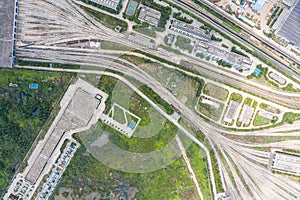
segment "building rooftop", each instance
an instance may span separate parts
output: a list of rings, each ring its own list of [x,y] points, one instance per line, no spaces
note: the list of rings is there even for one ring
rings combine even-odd
[[[293,154],[289,153],[281,152],[276,151],[273,155],[272,159],[272,163],[271,168],[274,170],[281,171],[287,173],[296,175],[300,176],[300,155]]]
[[[290,13],[283,24],[278,31],[277,36],[278,37],[294,45],[295,45],[296,48],[300,49],[300,1],[298,0],[298,1],[294,7],[293,7],[291,12]]]
[[[211,31],[202,29],[191,25],[187,23],[182,22],[177,20],[174,20],[170,27],[170,29],[171,29],[189,36],[200,39],[201,38],[208,41],[211,39],[212,33]]]
[[[241,115],[240,121],[245,124],[247,125],[250,124],[251,118],[253,114],[254,110],[254,108],[250,106],[246,105],[244,105]]]
[[[283,0],[282,3],[289,7],[291,7],[295,1],[296,0]]]
[[[274,30],[276,30],[282,26],[286,19],[289,13],[289,10],[286,8],[284,8],[282,12],[279,16],[276,21],[273,25],[272,28]]]
[[[284,85],[286,82],[286,80],[282,78],[282,77],[277,74],[273,72],[271,72],[270,74],[269,72],[269,77],[278,83],[282,85]]]
[[[237,111],[238,109],[239,103],[235,101],[231,100],[227,111],[225,116],[224,119],[225,122],[231,123],[232,121],[236,116]]]
[[[117,7],[120,2],[120,0],[90,0],[93,2],[100,5],[104,6],[108,8],[110,8],[114,10],[117,10]]]
[[[154,26],[158,26],[161,15],[162,14],[158,11],[149,7],[143,6],[142,8],[141,6],[140,12],[138,18],[140,21],[145,22],[149,24]]]
[[[253,6],[251,6],[253,10],[257,12],[261,10],[263,7],[266,1],[267,0],[258,0],[253,4],[251,5]]]

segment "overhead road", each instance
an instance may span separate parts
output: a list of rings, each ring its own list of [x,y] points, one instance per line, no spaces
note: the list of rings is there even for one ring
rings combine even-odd
[[[190,12],[198,16],[203,19],[207,22],[211,24],[215,27],[229,36],[233,38],[237,41],[248,47],[249,49],[253,49],[258,55],[268,60],[278,68],[286,73],[291,76],[293,76],[297,74],[296,78],[300,78],[300,72],[291,68],[269,54],[263,50],[259,48],[254,44],[243,37],[238,33],[237,33],[224,24],[214,20],[213,18],[204,12],[183,1],[179,0],[171,0],[169,1],[173,3],[179,5]],[[255,38],[262,43],[266,45],[268,45],[269,48],[273,49],[287,57],[296,63],[300,65],[300,61],[295,58],[285,54],[285,53],[277,47],[273,45],[270,45],[269,42],[260,37],[246,29],[243,29],[245,32]],[[231,21],[233,21],[227,17],[228,16],[223,15],[225,18]],[[207,4],[203,3],[204,4],[215,10],[215,9],[211,7]]]

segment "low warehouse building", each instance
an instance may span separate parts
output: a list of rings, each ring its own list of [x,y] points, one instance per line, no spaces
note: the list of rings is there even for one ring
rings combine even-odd
[[[280,152],[276,151],[271,158],[272,160],[271,169],[274,170],[289,174],[300,176],[300,155],[289,153],[284,152]]]
[[[212,36],[212,31],[204,30],[200,28],[198,28],[186,23],[178,21],[179,20],[174,20],[170,27],[171,30],[175,31],[188,36],[191,37],[198,39],[205,42],[211,41],[210,40]]]

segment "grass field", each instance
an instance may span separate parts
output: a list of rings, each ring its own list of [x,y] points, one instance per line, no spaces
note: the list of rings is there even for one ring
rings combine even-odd
[[[241,103],[243,99],[243,96],[240,94],[233,92],[235,93],[232,93],[229,99],[229,102],[231,100]]]
[[[126,122],[125,115],[123,114],[125,114],[123,110],[124,109],[122,109],[118,106],[115,105],[114,108],[114,114],[113,119],[120,123],[121,124],[125,124]]]
[[[40,130],[48,118],[52,110],[57,103],[69,84],[72,75],[70,74],[53,72],[44,72],[17,69],[19,70],[1,70],[0,73],[0,153],[0,196],[2,196],[11,179],[21,163]],[[27,87],[31,83],[35,83],[39,85],[39,88],[34,90]],[[8,83],[14,83],[18,85],[18,87],[8,87]]]
[[[129,51],[133,50],[129,47],[115,42],[107,41],[101,41],[101,44],[100,45],[101,49],[114,50]]]
[[[197,145],[193,143],[187,150],[187,155],[190,161],[192,167],[196,175],[196,177],[198,181],[200,189],[203,195],[205,200],[213,199],[212,197],[209,179],[209,172],[207,166],[207,162],[205,154]]]
[[[121,33],[122,32],[126,31],[126,30],[128,26],[127,22],[124,21],[119,19],[94,10],[83,6],[80,6],[85,12],[93,17],[99,22],[108,28],[113,29],[115,29],[117,25],[118,26],[122,27]]]
[[[180,35],[176,36],[176,38],[175,45],[181,49],[186,50],[190,53],[192,52],[193,48],[194,47],[190,44],[191,42],[191,40],[182,36],[178,36]]]
[[[174,125],[167,121],[156,134],[151,137],[145,138],[139,138],[134,135],[130,138],[126,137],[128,136],[123,135],[109,127],[103,124],[101,124],[101,128],[113,134],[110,138],[111,142],[113,143],[122,149],[127,151],[139,153],[145,153],[159,150],[169,143],[174,137],[178,130],[177,129]]]
[[[220,100],[222,101],[226,101],[227,98],[229,93],[228,90],[212,84],[208,83],[206,84],[205,85],[205,86],[203,90],[203,93],[210,96]]]
[[[68,194],[63,194],[74,199],[94,199],[90,196],[98,196],[96,197],[102,199],[113,193],[118,196],[117,188],[124,187],[128,187],[131,189],[127,192],[131,194],[135,193],[137,199],[151,200],[156,199],[198,199],[196,190],[189,173],[187,167],[182,158],[180,158],[167,167],[152,172],[144,173],[127,173],[113,169],[105,165],[96,159],[89,153],[85,149],[84,145],[82,145],[75,154],[57,187],[54,192],[54,195],[50,198],[54,200],[54,196],[58,194],[59,189],[66,188],[69,190]]]
[[[259,126],[266,125],[272,122],[271,121],[271,120],[261,116],[257,114],[254,119],[253,124],[255,126]]]
[[[216,108],[210,105],[202,103],[200,97],[199,103],[198,101],[198,105],[197,107],[199,112],[200,112],[206,116],[216,121],[218,121],[220,119],[224,106],[225,105],[221,103],[217,103],[221,106],[218,108]]]
[[[248,97],[244,100],[244,104],[250,106],[252,102],[252,99]]]
[[[141,33],[150,37],[154,38],[156,37],[156,33],[154,28],[150,27],[140,26],[136,26],[132,29],[135,31]]]

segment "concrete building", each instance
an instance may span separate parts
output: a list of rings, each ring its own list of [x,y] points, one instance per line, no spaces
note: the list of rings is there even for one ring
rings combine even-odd
[[[198,39],[205,42],[209,42],[212,36],[213,32],[208,30],[204,30],[200,28],[198,28],[189,24],[176,20],[174,20],[172,24],[171,24],[169,28],[172,30],[177,32],[188,36],[191,37]]]
[[[264,110],[260,110],[258,113],[258,115],[268,119],[273,120],[275,116],[274,115],[274,114]]]
[[[300,0],[298,0],[298,1],[292,9],[288,16],[282,24],[275,33],[276,37],[281,40],[292,45],[297,49],[300,49],[300,4]]]
[[[250,124],[251,119],[254,111],[254,108],[250,106],[246,105],[244,105],[244,106],[241,113],[240,121],[244,124],[246,125]]]
[[[220,104],[217,103],[208,99],[204,98],[203,98],[201,102],[204,104],[207,104],[217,109],[220,107]]]
[[[271,169],[277,171],[289,174],[300,176],[300,155],[289,153],[276,151],[271,157]]]
[[[257,0],[256,2],[251,5],[252,9],[257,12],[259,12],[263,7],[266,2],[266,0]]]
[[[279,16],[276,21],[271,28],[272,28],[273,32],[274,31],[281,27],[284,23],[289,13],[289,10],[286,8],[284,8],[282,12]]]
[[[160,19],[161,15],[162,14],[158,11],[149,7],[143,6],[142,8],[141,6],[140,12],[138,18],[141,22],[145,22],[153,26],[156,26],[156,28],[159,24]]]
[[[245,71],[249,71],[253,61],[250,58],[242,56],[233,52],[231,52],[227,51],[208,43],[202,42],[197,43],[194,48],[195,53],[201,53],[205,56],[209,56],[212,60],[219,61],[223,61],[231,65],[237,70],[243,69],[241,70]]]
[[[117,9],[118,4],[119,6],[120,0],[90,0],[90,1],[100,5],[104,6],[108,8],[110,8],[114,10],[118,10]]]
[[[233,122],[231,121],[236,118],[237,112],[239,105],[239,103],[235,101],[231,100],[226,113],[224,119],[225,122],[229,123]]]
[[[290,7],[292,6],[295,1],[296,0],[283,0],[282,3],[287,6]]]
[[[281,77],[277,74],[273,72],[270,72],[269,75],[269,77],[281,85],[284,85],[286,82],[286,80]]]

